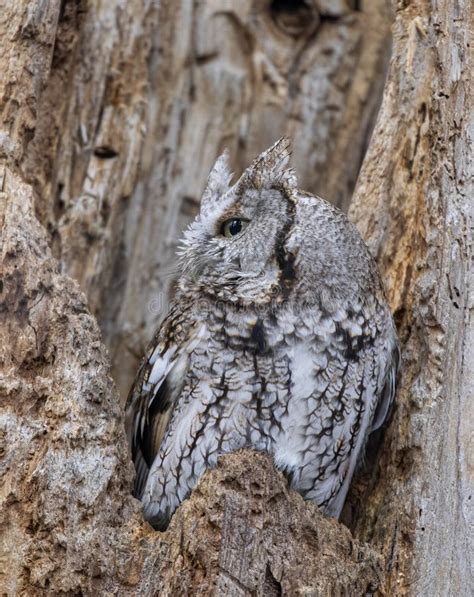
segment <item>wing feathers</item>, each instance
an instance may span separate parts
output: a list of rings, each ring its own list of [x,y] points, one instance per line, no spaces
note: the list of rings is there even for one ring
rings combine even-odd
[[[133,459],[137,473],[135,484],[135,495],[140,498],[145,488],[149,472],[158,452],[176,403],[181,393],[189,366],[189,356],[203,336],[205,326],[190,326],[188,337],[183,333],[178,337],[174,337],[173,330],[176,319],[165,321],[149,351],[148,357],[143,362],[129,396],[126,412],[126,418]],[[173,343],[163,341],[163,339],[172,336]]]

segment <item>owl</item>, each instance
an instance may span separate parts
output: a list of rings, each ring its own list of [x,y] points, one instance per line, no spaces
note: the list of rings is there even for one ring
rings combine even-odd
[[[135,496],[142,500],[145,518],[157,529],[165,529],[176,507],[188,496],[206,469],[216,466],[220,455],[245,448],[270,453],[277,468],[287,475],[291,487],[316,504],[329,516],[339,517],[355,470],[362,457],[369,434],[380,427],[388,417],[394,399],[399,353],[396,331],[375,263],[357,231],[340,210],[320,198],[299,190],[295,173],[289,168],[290,144],[284,137],[255,159],[233,186],[226,153],[218,158],[210,174],[198,216],[185,232],[179,252],[179,277],[175,299],[147,351],[127,401],[126,416],[131,451],[136,470]]]

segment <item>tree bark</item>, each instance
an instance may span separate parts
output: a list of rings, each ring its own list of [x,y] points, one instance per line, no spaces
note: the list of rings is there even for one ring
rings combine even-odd
[[[467,448],[473,415],[467,403],[473,386],[472,222],[472,120],[472,78],[468,54],[473,11],[469,1],[416,1],[395,6],[392,61],[377,123],[349,212],[379,261],[404,345],[403,376],[395,413],[373,473],[358,477],[345,516],[354,535],[293,493],[265,457],[246,452],[224,458],[178,510],[167,533],[155,533],[141,518],[139,503],[130,496],[132,472],[123,431],[122,411],[95,314],[111,354],[113,376],[124,396],[143,346],[151,335],[173,287],[169,275],[176,236],[195,213],[209,167],[218,152],[228,145],[237,170],[284,132],[294,137],[294,164],[304,187],[347,207],[379,103],[388,52],[389,10],[385,2],[319,2],[318,12],[302,1],[296,13],[287,13],[284,2],[189,2],[21,0],[1,6],[0,93],[0,220],[2,224],[1,362],[2,428],[1,584],[7,594],[203,594],[240,595],[307,594],[468,595],[472,584],[472,457]]]
[[[415,2],[398,10],[393,30],[393,56],[378,121],[363,167],[350,213],[380,264],[404,348],[402,384],[397,399],[397,411],[386,437],[378,482],[362,502],[362,511],[357,514],[356,536],[369,542],[385,555],[389,594],[438,595],[469,595],[473,588],[474,519],[472,505],[474,470],[472,431],[474,427],[473,394],[474,285],[473,254],[474,205],[473,196],[473,56],[471,47],[474,18],[473,2]]]

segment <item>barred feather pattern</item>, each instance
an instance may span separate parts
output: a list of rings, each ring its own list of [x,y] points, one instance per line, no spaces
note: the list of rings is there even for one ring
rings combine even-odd
[[[222,454],[248,447],[271,454],[277,467],[286,474],[292,487],[321,507],[326,514],[339,517],[356,466],[362,455],[369,433],[386,422],[394,399],[399,353],[395,327],[386,302],[377,268],[356,230],[339,210],[321,199],[298,190],[294,172],[288,168],[289,142],[283,139],[256,160],[233,187],[229,187],[229,173],[224,167],[228,157],[219,161],[216,169],[223,182],[210,180],[204,209],[183,242],[186,258],[174,303],[151,343],[128,399],[127,414],[130,442],[137,473],[135,493],[143,502],[144,516],[158,529],[165,529],[176,507],[188,496],[206,469],[214,467]],[[219,232],[222,221],[239,215],[250,222],[240,239],[223,239]]]

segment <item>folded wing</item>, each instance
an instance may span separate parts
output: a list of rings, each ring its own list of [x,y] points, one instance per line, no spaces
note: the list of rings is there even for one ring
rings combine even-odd
[[[184,313],[177,305],[164,321],[151,344],[143,361],[129,395],[126,408],[126,425],[132,457],[136,469],[135,496],[141,499],[150,469],[158,452],[176,403],[181,393],[189,366],[189,356],[202,335],[202,327],[192,322],[185,325]]]

